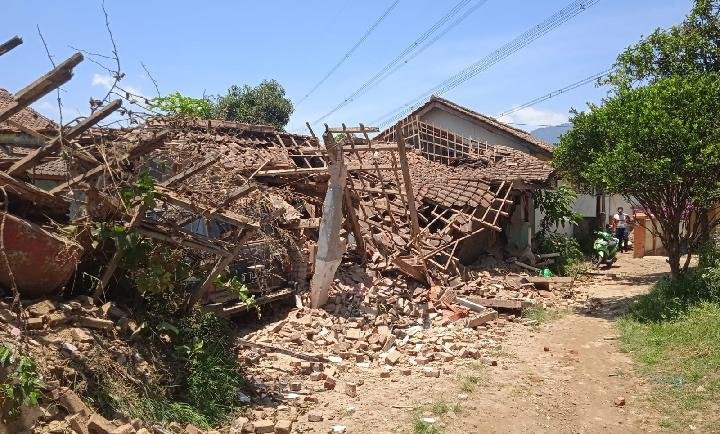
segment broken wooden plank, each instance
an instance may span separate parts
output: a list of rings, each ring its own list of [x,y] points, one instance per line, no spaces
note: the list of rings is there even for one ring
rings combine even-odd
[[[245,246],[245,241],[255,232],[246,230],[237,238],[235,247],[231,250],[230,254],[219,259],[211,271],[200,286],[194,290],[189,299],[186,308],[189,312],[195,304],[204,296],[217,277],[223,273],[223,271],[237,256]]]
[[[326,131],[330,133],[361,133],[366,132],[368,133],[379,132],[379,127],[363,127],[365,126],[348,128],[344,126],[343,127],[327,128]]]
[[[56,213],[64,215],[68,212],[70,204],[66,199],[51,194],[33,185],[14,178],[4,172],[0,171],[0,187],[5,188],[8,192],[13,193],[25,200],[29,201],[44,209],[51,210]]]
[[[166,135],[165,131],[149,140],[142,142],[129,151],[113,161],[116,162],[139,157],[161,145]],[[99,165],[65,182],[58,185],[49,191],[51,192],[49,193],[56,194],[77,184],[87,179],[89,179],[104,172],[107,168],[105,165]]]
[[[284,229],[313,229],[318,228],[320,224],[321,218],[316,218],[302,219],[293,222],[281,225]]]
[[[7,172],[12,175],[19,175],[35,165],[43,158],[50,155],[59,148],[63,140],[72,140],[108,116],[123,104],[120,99],[114,101],[102,108],[83,120],[61,136],[56,137],[45,145],[31,152],[12,166]]]
[[[93,294],[94,300],[99,300],[106,288],[115,270],[120,263],[124,252],[116,245],[116,250],[111,259],[108,263],[101,277],[100,282],[97,286]],[[136,211],[131,220],[126,226],[128,230],[133,229],[138,226],[144,216],[148,208],[145,204],[141,204]]]
[[[515,262],[514,260],[514,264],[520,267],[534,272],[537,273],[541,271],[541,269],[537,268],[527,264],[521,262],[516,260]]]
[[[7,106],[4,111],[0,111],[0,122],[4,121],[39,99],[43,96],[70,80],[72,76],[72,69],[83,60],[82,54],[77,53],[68,59],[43,76],[24,88],[15,95],[12,103]]]
[[[230,211],[222,211],[204,206],[188,200],[182,197],[173,191],[157,186],[155,189],[155,194],[157,198],[170,204],[192,211],[200,216],[209,217],[240,227],[256,227],[260,225],[253,220],[247,217],[239,215]]]
[[[362,231],[349,188],[345,185],[343,200],[346,213],[346,217],[350,225],[356,245],[356,252],[360,257],[361,262],[364,262],[366,253],[365,242]]]
[[[465,298],[470,302],[475,303],[481,306],[494,308],[497,309],[508,309],[519,310],[524,309],[533,305],[533,303],[529,301],[525,300],[497,299],[482,298],[469,296]]]
[[[7,41],[1,44],[0,45],[0,56],[4,55],[5,54],[16,47],[22,44],[23,42],[22,38],[16,35]]]
[[[209,157],[197,164],[183,171],[160,183],[160,185],[167,187],[182,181],[207,168],[218,161],[222,155],[218,154]]]
[[[428,280],[425,272],[424,267],[416,265],[411,264],[405,260],[407,258],[395,257],[390,260],[400,271],[422,283],[427,284]]]
[[[221,308],[221,310],[215,312],[222,316],[228,316],[247,311],[252,308],[284,298],[289,298],[295,293],[290,289],[286,289],[281,291],[258,298],[251,303],[239,303],[235,305]]]
[[[269,352],[273,352],[282,354],[302,360],[314,362],[329,362],[329,359],[325,358],[324,356],[301,353],[270,345],[266,344],[255,343],[244,339],[235,339],[241,346],[245,346],[253,348],[257,348],[262,349]]]
[[[411,181],[409,169],[409,165],[406,153],[405,146],[406,146],[402,130],[398,125],[396,128],[396,134],[398,149],[398,153],[403,177],[403,181],[405,185],[405,190],[407,197],[407,204],[410,215],[412,233],[413,237],[417,237],[420,232],[417,211],[415,201],[415,197]]]
[[[136,228],[137,232],[147,237],[172,244],[199,250],[218,255],[226,256],[230,254],[228,251],[195,235],[184,233],[177,235],[172,235],[158,228],[147,225],[148,221],[142,220],[141,225]]]

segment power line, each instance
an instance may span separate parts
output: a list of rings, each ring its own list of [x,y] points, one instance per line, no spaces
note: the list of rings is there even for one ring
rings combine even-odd
[[[379,80],[383,80],[389,76],[388,72],[402,61],[403,59],[414,51],[439,30],[449,21],[466,7],[472,0],[460,0],[455,6],[423,33],[397,56],[386,65],[372,77],[365,82],[360,87],[338,104],[330,111],[314,121],[312,124],[315,125],[342,108],[364,93]],[[460,21],[457,21],[450,26],[456,26]],[[447,32],[451,27],[448,27],[443,34]],[[433,43],[440,38],[436,38],[431,42]],[[423,47],[422,50],[426,49],[428,45]],[[487,0],[481,0],[483,4]]]
[[[424,44],[422,47],[415,51],[412,55],[402,62],[398,64],[392,69],[368,87],[363,93],[366,93],[413,60],[440,39],[447,33],[463,21],[474,12],[486,3],[488,0],[480,0],[477,4],[470,8],[461,16],[457,18],[454,22],[449,25],[441,32],[432,39]]]
[[[568,91],[573,90],[596,80],[610,73],[613,69],[612,67],[601,72],[585,78],[583,79],[539,97],[496,115],[498,118],[509,115],[526,108],[548,100]]]
[[[576,0],[538,24],[529,29],[522,34],[493,52],[407,103],[387,113],[376,120],[372,125],[386,126],[398,120],[416,108],[431,95],[441,95],[455,88],[461,84],[523,48],[576,16],[601,0]]]
[[[317,83],[298,101],[297,106],[302,103],[323,84],[324,84],[341,65],[350,58],[350,57],[362,44],[378,26],[392,11],[398,4],[400,0],[395,0],[383,13],[363,35],[325,75],[321,80]]]

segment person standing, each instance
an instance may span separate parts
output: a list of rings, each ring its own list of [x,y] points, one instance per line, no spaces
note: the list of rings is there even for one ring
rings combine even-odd
[[[612,226],[615,233],[615,236],[620,244],[619,250],[622,252],[625,252],[629,250],[628,245],[628,225],[630,221],[630,216],[624,213],[623,207],[618,207],[617,212],[612,219]]]

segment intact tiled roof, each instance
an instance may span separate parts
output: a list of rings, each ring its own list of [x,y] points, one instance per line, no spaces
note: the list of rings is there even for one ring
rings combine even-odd
[[[451,110],[459,112],[491,127],[518,138],[543,153],[552,154],[553,146],[535,137],[527,132],[504,123],[492,117],[480,113],[460,105],[447,99],[433,95],[427,103],[418,108],[405,118],[411,118],[416,116],[435,104],[439,104]]]
[[[11,117],[10,119],[26,127],[40,132],[57,129],[57,124],[39,113],[30,107],[26,107],[16,114]],[[7,90],[0,88],[0,111],[6,109],[13,101],[13,95]],[[0,130],[14,131],[18,131],[17,128],[2,122],[4,123],[0,123]]]

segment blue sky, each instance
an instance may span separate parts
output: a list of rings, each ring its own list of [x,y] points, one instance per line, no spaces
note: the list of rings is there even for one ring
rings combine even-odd
[[[164,1],[106,0],[106,5],[125,74],[122,86],[148,96],[155,96],[155,88],[140,64],[145,62],[163,94],[177,91],[190,96],[222,93],[232,84],[256,84],[267,78],[279,80],[292,100],[297,102],[343,56],[393,0],[215,1]],[[443,96],[478,111],[493,115],[608,68],[622,49],[658,27],[667,27],[681,21],[691,8],[692,0],[601,0],[577,17]],[[488,0],[485,4],[423,53],[379,85],[325,120],[329,125],[368,123],[423,93],[564,7],[571,0]],[[51,68],[37,30],[39,26],[57,62],[73,54],[72,46],[92,52],[110,54],[111,49],[99,0],[77,0],[70,2],[30,0],[5,0],[3,6],[5,18],[0,41],[19,34],[25,43],[0,59],[0,86],[15,92]],[[325,114],[391,60],[453,6],[458,1],[402,0],[361,46],[312,96],[297,107],[287,130],[295,130]],[[606,91],[588,85],[519,112],[507,119],[530,131],[540,125],[563,123],[571,107],[582,108],[587,101],[598,101]],[[77,67],[74,79],[62,88],[65,120],[89,113],[88,99],[105,96],[108,73],[87,60]],[[33,106],[41,112],[57,120],[58,111],[54,96],[47,96]]]

